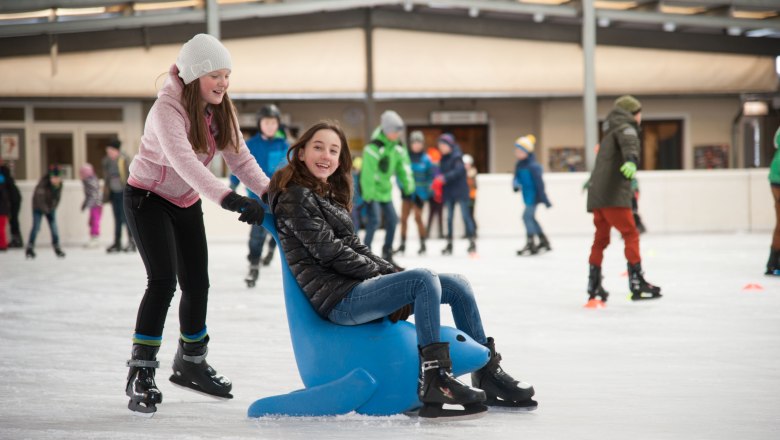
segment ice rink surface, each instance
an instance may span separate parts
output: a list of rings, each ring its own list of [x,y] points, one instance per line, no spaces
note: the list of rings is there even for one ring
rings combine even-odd
[[[780,439],[780,279],[762,276],[769,248],[769,234],[642,235],[643,264],[649,281],[662,286],[664,298],[657,302],[630,303],[620,237],[614,235],[604,263],[605,287],[612,295],[606,310],[584,309],[590,236],[551,237],[553,252],[537,257],[516,257],[520,237],[480,239],[478,260],[466,257],[464,240],[457,243],[454,257],[439,257],[442,240],[430,240],[429,257],[416,257],[416,241],[398,262],[407,266],[465,273],[475,287],[487,334],[495,337],[507,372],[536,386],[539,409],[531,413],[490,412],[480,420],[439,424],[423,423],[407,416],[371,417],[354,414],[330,418],[289,418],[247,419],[245,410],[256,399],[301,388],[290,342],[282,294],[279,258],[262,270],[258,287],[249,290],[242,281],[246,270],[245,243],[210,243],[209,362],[234,382],[234,400],[219,401],[176,388],[167,380],[178,334],[178,291],[169,313],[157,378],[165,399],[152,419],[130,416],[124,391],[128,358],[137,309],[145,286],[145,273],[138,254],[106,255],[105,251],[66,247],[67,257],[58,261],[49,246],[38,246],[38,259],[25,261],[22,250],[0,253],[0,439],[399,439],[592,439],[596,440],[657,439]],[[442,312],[445,323],[453,325],[448,310]],[[758,284],[762,289],[744,289],[748,284]]]

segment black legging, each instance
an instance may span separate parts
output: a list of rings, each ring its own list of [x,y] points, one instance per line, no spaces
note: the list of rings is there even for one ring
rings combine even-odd
[[[167,313],[175,291],[178,277],[181,293],[179,308],[180,332],[186,335],[195,335],[205,329],[209,285],[207,244],[200,200],[189,208],[181,208],[153,193],[127,185],[125,189],[124,209],[130,230],[146,268],[148,285],[138,311],[135,333],[147,336],[161,337]]]

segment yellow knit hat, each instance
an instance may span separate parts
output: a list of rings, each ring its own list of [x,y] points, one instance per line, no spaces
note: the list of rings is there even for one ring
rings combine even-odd
[[[530,154],[534,152],[535,145],[536,139],[534,135],[531,134],[517,138],[514,144],[515,147],[523,150],[527,153]]]

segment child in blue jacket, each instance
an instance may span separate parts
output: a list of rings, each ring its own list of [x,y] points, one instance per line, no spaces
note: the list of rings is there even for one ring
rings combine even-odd
[[[513,182],[513,190],[518,193],[521,189],[525,206],[523,218],[527,234],[527,243],[525,247],[517,251],[517,255],[535,255],[541,250],[551,251],[549,242],[535,216],[536,208],[538,204],[542,203],[548,208],[552,206],[546,194],[542,175],[543,171],[541,165],[536,161],[534,150],[536,138],[532,135],[519,137],[515,142],[515,155],[518,160],[516,164]],[[537,235],[540,243],[535,244],[534,239]]]

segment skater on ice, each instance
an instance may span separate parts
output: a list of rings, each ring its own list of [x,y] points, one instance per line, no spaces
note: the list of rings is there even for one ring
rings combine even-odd
[[[477,417],[487,410],[486,405],[507,406],[523,410],[534,410],[538,404],[533,400],[534,390],[532,386],[514,379],[501,368],[501,355],[496,352],[494,340],[485,335],[474,294],[468,281],[460,275],[438,274],[426,269],[399,270],[396,266],[372,253],[357,237],[350,216],[352,200],[351,156],[344,133],[339,126],[329,122],[321,122],[309,128],[291,148],[288,154],[289,164],[274,175],[269,192],[269,204],[274,215],[281,244],[293,274],[315,310],[322,318],[341,325],[358,325],[388,316],[392,322],[405,320],[414,313],[420,360],[418,396],[423,405],[418,415],[425,418],[452,417]],[[457,328],[488,348],[490,357],[486,365],[471,375],[472,387],[452,376],[449,345],[440,341],[440,307],[442,303],[450,304]],[[463,410],[441,408],[443,404],[463,405]]]
[[[550,244],[535,216],[537,205],[544,204],[548,209],[552,206],[547,196],[542,176],[543,172],[541,165],[536,160],[535,151],[536,137],[530,134],[519,138],[514,143],[514,152],[517,159],[513,182],[513,189],[516,193],[520,190],[525,206],[522,218],[526,230],[527,242],[525,247],[517,251],[517,255],[535,255],[541,251],[551,251]],[[538,236],[538,244],[534,241]]]
[[[468,253],[472,255],[476,254],[476,233],[474,221],[469,210],[469,191],[465,166],[462,159],[463,154],[453,135],[449,133],[444,133],[438,137],[438,147],[441,153],[440,174],[434,178],[434,184],[442,185],[443,191],[443,203],[447,213],[447,245],[442,251],[442,255],[453,255],[453,225],[455,206],[458,205],[466,228],[466,236],[469,241]]]
[[[587,288],[589,299],[586,306],[590,308],[604,307],[609,294],[602,286],[602,270],[603,252],[610,242],[610,231],[613,226],[620,232],[624,241],[624,251],[628,268],[629,287],[632,301],[661,298],[661,288],[646,281],[643,272],[639,244],[639,232],[634,221],[631,202],[633,193],[631,182],[635,177],[640,154],[639,126],[641,122],[641,103],[634,96],[624,95],[615,100],[614,105],[604,124],[604,133],[596,158],[595,165],[590,177],[587,199],[587,211],[593,213],[593,221],[596,229],[589,259],[589,278]]]
[[[276,170],[286,162],[286,155],[289,145],[284,131],[280,129],[281,121],[281,114],[277,106],[270,104],[262,107],[258,113],[257,118],[258,133],[249,139],[246,144],[250,152],[270,178]],[[250,231],[248,260],[249,264],[249,271],[245,279],[248,287],[254,287],[259,277],[261,258],[264,244],[268,235],[266,230],[260,225],[252,225]],[[275,246],[275,242],[272,238],[268,243],[267,255],[262,260],[263,265],[267,266],[273,257]],[[233,191],[240,183],[239,178],[234,174],[230,175],[230,186]],[[259,196],[250,190],[247,189],[249,198],[260,201]]]
[[[424,147],[424,134],[420,131],[414,131],[409,135],[410,163],[415,183],[415,190],[413,194],[402,196],[401,231],[401,246],[394,252],[404,254],[406,247],[408,220],[410,214],[414,211],[414,220],[417,226],[420,245],[417,255],[424,255],[426,251],[426,229],[422,217],[424,205],[431,198],[431,186],[434,175],[434,166]]]
[[[35,247],[35,242],[42,222],[42,218],[45,217],[49,225],[51,236],[52,246],[57,257],[64,259],[65,255],[60,246],[60,240],[56,218],[56,212],[61,198],[63,186],[63,182],[61,170],[58,165],[50,165],[47,174],[40,179],[33,192],[32,209],[33,222],[26,249],[26,259],[32,259],[36,258]]]
[[[142,415],[152,416],[163,396],[155,381],[155,369],[160,366],[156,356],[160,348],[165,320],[178,281],[181,292],[179,311],[180,336],[170,381],[177,385],[220,398],[231,398],[232,383],[207,363],[209,337],[206,321],[209,284],[207,246],[200,195],[228,210],[239,214],[238,220],[254,225],[262,222],[264,211],[257,200],[237,194],[209,171],[208,166],[218,149],[233,173],[255,194],[265,194],[269,180],[248,149],[239,130],[236,112],[227,94],[232,66],[230,53],[215,37],[199,33],[183,45],[147,117],[139,151],[130,166],[130,174],[124,197],[124,207],[130,229],[146,269],[148,284],[138,310],[126,388],[130,409]]]
[[[775,218],[775,225],[773,233],[769,257],[765,274],[768,275],[780,276],[780,127],[778,127],[773,140],[775,151],[773,159],[770,166],[770,172],[769,177],[772,196],[774,200]]]

